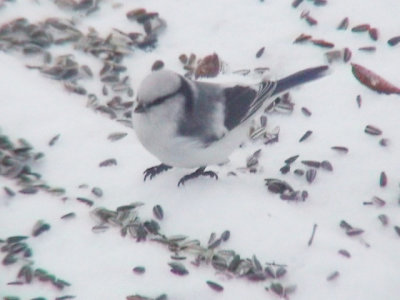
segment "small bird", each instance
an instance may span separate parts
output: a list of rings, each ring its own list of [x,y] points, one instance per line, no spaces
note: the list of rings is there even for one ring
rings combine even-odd
[[[144,180],[151,179],[155,176],[174,167],[187,168],[197,168],[195,172],[184,176],[178,181],[178,186],[182,185],[188,180],[201,176],[208,176],[218,179],[216,172],[205,170],[206,166],[226,162],[231,153],[247,138],[253,116],[273,102],[277,95],[293,87],[318,78],[325,74],[329,66],[321,66],[306,69],[276,81],[263,81],[253,85],[211,83],[191,80],[172,71],[166,70],[155,71],[146,77],[141,84],[138,91],[137,101],[132,118],[134,128],[138,138],[145,148],[159,159],[162,164],[144,170]]]

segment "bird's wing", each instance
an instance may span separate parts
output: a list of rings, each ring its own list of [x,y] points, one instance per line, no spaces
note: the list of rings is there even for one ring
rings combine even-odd
[[[238,85],[225,89],[224,93],[225,99],[225,115],[224,124],[227,129],[231,130],[251,117],[255,114],[268,98],[270,98],[274,91],[276,86],[276,82],[270,81],[259,83],[259,89],[248,86],[244,86]]]

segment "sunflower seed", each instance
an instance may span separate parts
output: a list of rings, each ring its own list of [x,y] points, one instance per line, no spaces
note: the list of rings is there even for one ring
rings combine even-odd
[[[260,58],[263,54],[264,53],[265,47],[263,47],[259,49],[256,54],[256,58]]]
[[[301,162],[301,163],[309,167],[318,168],[320,167],[321,163],[318,161],[308,160],[304,160],[302,161]]]
[[[286,159],[284,162],[289,165],[293,163],[295,161],[296,161],[299,156],[300,155],[294,155],[296,156],[292,156]]]
[[[364,230],[363,230],[359,228],[352,228],[347,230],[346,229],[346,234],[349,236],[353,236],[362,234],[363,232],[364,234]]]
[[[296,8],[304,1],[302,0],[294,0],[292,3],[292,7]]]
[[[338,271],[334,271],[334,272],[330,274],[327,278],[327,281],[331,281],[337,279],[339,277],[340,273]]]
[[[307,108],[306,107],[302,107],[301,110],[304,115],[308,117],[312,115],[311,111]]]
[[[227,241],[230,237],[230,232],[229,230],[225,230],[221,235],[221,240],[223,241]]]
[[[163,219],[164,215],[162,207],[159,205],[155,205],[153,208],[153,213],[156,218],[156,219],[161,220]]]
[[[76,214],[73,212],[71,212],[66,214],[62,216],[61,215],[61,219],[65,219],[63,220],[75,218]]]
[[[328,171],[333,171],[333,169],[332,165],[329,161],[325,160],[321,162],[321,168]]]
[[[187,275],[189,273],[183,264],[182,264],[178,262],[171,262],[167,264],[171,267],[171,270],[170,270],[173,274],[180,275],[180,276]]]
[[[164,66],[164,62],[160,60],[156,60],[153,64],[151,68],[152,71],[156,71],[162,69]]]
[[[382,131],[378,128],[374,126],[370,125],[367,125],[364,130],[365,133],[372,135],[381,135],[382,133]]]
[[[337,28],[339,30],[346,30],[348,28],[349,22],[349,18],[347,17],[345,17],[340,23]]]
[[[389,141],[388,139],[384,138],[382,138],[379,142],[380,145],[384,147],[386,147],[388,145]]]
[[[10,265],[15,263],[18,259],[16,256],[10,253],[8,254],[7,254],[4,258],[2,262],[2,264],[6,266],[6,265]]]
[[[281,267],[279,267],[276,272],[276,278],[280,278],[284,276],[287,272],[287,270],[285,268]]]
[[[349,230],[354,228],[348,223],[344,220],[343,219],[340,223],[340,227],[346,229],[344,230]]]
[[[380,214],[378,217],[378,218],[384,226],[388,225],[389,221],[389,217],[388,219],[387,215],[383,214]]]
[[[358,48],[359,51],[368,52],[374,52],[376,51],[376,47],[374,46],[366,46]]]
[[[351,255],[348,251],[344,249],[340,249],[338,252],[339,254],[345,257],[350,258],[351,256]]]
[[[117,165],[117,163],[116,159],[112,158],[110,159],[108,159],[103,161],[98,165],[101,167],[106,167],[114,165]]]
[[[107,136],[108,140],[115,142],[113,141],[117,141],[127,136],[128,134],[129,133],[121,132],[114,132],[116,133],[111,133],[108,137]]]
[[[12,282],[8,282],[7,285],[22,285],[25,283],[21,281],[14,281]]]
[[[355,26],[350,30],[353,32],[364,32],[369,30],[370,29],[370,25],[368,24],[361,24],[356,26]]]
[[[348,63],[346,62],[350,61],[352,54],[351,50],[348,48],[344,48],[343,57],[344,62]]]
[[[381,187],[385,187],[387,184],[387,176],[385,172],[383,170],[380,174],[380,178],[379,182]]]
[[[282,296],[284,291],[283,286],[279,283],[271,283],[270,288],[273,292],[279,296]]]
[[[93,201],[83,197],[78,197],[75,199],[89,206],[91,206],[95,203]]]
[[[32,236],[35,237],[39,236],[41,234],[46,231],[50,230],[51,226],[48,224],[41,220],[37,221],[32,230]]]
[[[345,154],[349,152],[347,151],[349,151],[347,147],[341,146],[332,146],[331,149],[337,151],[337,152]]]
[[[300,138],[299,142],[302,142],[308,138],[312,133],[312,132],[313,131],[310,130],[306,131],[304,135]]]
[[[313,37],[310,35],[304,34],[300,34],[294,41],[293,43],[301,43],[309,40]]]
[[[20,190],[19,189],[19,193],[26,194],[35,194],[37,193],[39,189],[37,187],[33,186],[29,186],[24,188]]]
[[[295,171],[294,169],[294,174],[298,175],[299,176],[303,176],[304,174],[304,170],[300,169],[296,169]]]
[[[141,266],[137,266],[133,268],[133,272],[136,274],[144,274],[146,270],[145,271],[145,267]]]
[[[386,42],[391,46],[394,46],[398,44],[399,42],[400,44],[400,36],[396,36],[391,38]]]
[[[215,291],[220,292],[222,292],[224,288],[223,287],[223,286],[219,284],[212,281],[206,281],[207,285],[212,289]]]

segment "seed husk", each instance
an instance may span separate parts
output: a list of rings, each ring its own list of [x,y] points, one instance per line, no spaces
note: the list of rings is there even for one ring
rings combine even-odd
[[[302,161],[301,162],[301,163],[309,167],[315,168],[319,168],[321,164],[319,161],[308,160],[304,160]]]
[[[294,174],[298,175],[299,176],[303,176],[304,174],[304,170],[300,169],[296,169],[295,171],[294,169]]]
[[[271,283],[270,288],[273,292],[279,296],[282,296],[284,291],[282,284],[278,283]]]
[[[300,34],[294,41],[293,43],[302,43],[306,41],[308,41],[313,37],[310,35],[304,34]]]
[[[374,126],[370,125],[367,125],[364,130],[365,133],[372,135],[381,135],[382,133],[382,131],[378,128]]]
[[[319,46],[323,48],[333,48],[335,45],[333,43],[320,39],[314,39],[310,41],[314,44],[314,45]]]
[[[171,267],[171,269],[170,271],[174,274],[182,276],[187,275],[189,273],[183,264],[182,264],[178,262],[171,262],[167,264]]]
[[[327,281],[331,281],[334,280],[339,277],[340,273],[337,271],[332,272],[329,276],[328,274]]]
[[[345,154],[349,152],[347,151],[349,151],[347,147],[341,146],[332,146],[331,149],[337,151],[337,152]]]
[[[325,160],[321,162],[321,168],[328,171],[333,171],[333,167],[331,163],[329,161]]]
[[[11,236],[6,239],[6,242],[9,244],[16,243],[22,241],[29,238],[27,237],[29,236]]]
[[[359,51],[368,52],[374,52],[376,51],[376,47],[374,46],[366,46],[358,48]]]
[[[351,50],[350,49],[346,47],[344,50],[343,54],[343,58],[344,62],[348,63],[346,62],[350,61],[352,54]]]
[[[296,8],[304,1],[302,0],[294,0],[292,3],[292,7]]]
[[[363,230],[359,228],[352,228],[347,230],[346,229],[346,234],[349,236],[353,236],[362,234],[363,232],[364,234],[364,230]]]
[[[293,163],[295,161],[296,161],[299,156],[300,155],[297,155],[290,157],[285,160],[284,162],[289,165]]]
[[[351,255],[348,251],[344,249],[340,249],[338,252],[339,254],[347,258],[350,258],[351,256]]]
[[[29,186],[24,188],[20,190],[19,189],[19,193],[26,194],[35,194],[37,193],[39,189],[37,187],[33,186]]]
[[[306,170],[306,178],[307,182],[312,183],[315,179],[317,172],[317,170],[313,168]]]
[[[385,187],[387,184],[387,176],[385,172],[383,170],[380,174],[380,178],[379,182],[381,187]]]
[[[89,206],[92,206],[94,203],[92,200],[82,197],[78,197],[75,199]]]
[[[71,219],[76,217],[76,214],[73,212],[71,212],[66,214],[62,216],[61,215],[61,219],[67,220],[65,219]]]
[[[285,174],[289,172],[290,170],[290,165],[284,165],[284,166],[280,168],[280,172],[283,174]]]
[[[116,159],[112,158],[108,159],[107,159],[103,161],[98,165],[101,167],[106,167],[110,166],[117,165],[117,163]]]
[[[50,230],[51,226],[47,223],[41,220],[37,221],[32,230],[32,236],[35,237],[39,236],[41,234],[46,231]]]
[[[348,28],[349,22],[349,18],[347,17],[345,17],[339,24],[337,28],[339,30],[346,30]]]
[[[145,267],[141,266],[137,266],[133,268],[133,272],[136,274],[144,274],[146,270],[145,271]]]
[[[223,286],[215,282],[211,281],[206,281],[207,285],[212,289],[215,291],[220,292],[222,292],[224,288],[223,287]]]
[[[312,113],[308,108],[304,107],[302,107],[301,110],[304,115],[308,117],[312,115]]]
[[[400,44],[400,36],[396,36],[391,38],[386,42],[391,46],[394,46],[398,44],[399,42]]]
[[[93,187],[91,191],[95,196],[99,197],[99,198],[103,196],[103,192],[101,188],[97,187]]]
[[[113,141],[117,141],[127,136],[128,134],[129,133],[121,132],[114,132],[116,133],[111,133],[108,137],[107,136],[108,140],[115,142]]]
[[[161,220],[164,218],[164,213],[162,207],[159,205],[155,205],[153,208],[153,213],[156,218],[156,219]]]
[[[356,26],[355,26],[350,30],[353,32],[365,32],[369,30],[370,29],[370,25],[368,24],[361,24]]]
[[[310,131],[309,129],[308,132],[307,130],[299,140],[299,142],[302,142],[308,138],[312,133],[311,129]]]
[[[264,53],[265,47],[263,47],[259,49],[256,54],[256,58],[260,58],[263,54]]]

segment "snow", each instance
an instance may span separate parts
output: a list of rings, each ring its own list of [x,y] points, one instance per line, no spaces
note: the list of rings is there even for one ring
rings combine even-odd
[[[143,183],[143,170],[160,163],[140,145],[133,130],[87,108],[85,97],[66,92],[61,84],[24,67],[32,62],[20,54],[0,52],[0,124],[2,132],[15,140],[25,138],[46,156],[31,167],[52,186],[65,188],[69,197],[66,201],[43,192],[32,195],[19,194],[12,198],[0,191],[0,239],[15,235],[29,235],[36,220],[44,220],[51,225],[51,230],[28,240],[36,267],[41,267],[70,282],[71,286],[60,291],[48,284],[37,281],[21,286],[6,285],[15,279],[21,264],[0,267],[0,296],[15,295],[25,299],[41,296],[51,299],[64,295],[76,295],[77,299],[125,299],[127,295],[139,294],[154,297],[166,292],[168,299],[277,299],[273,292],[264,290],[272,281],[250,282],[241,278],[226,279],[209,265],[193,266],[190,255],[184,263],[190,273],[186,276],[173,276],[168,265],[171,253],[163,246],[149,241],[137,243],[130,237],[121,238],[117,227],[96,235],[91,229],[96,223],[90,213],[96,206],[112,209],[138,200],[146,204],[138,210],[142,219],[151,218],[153,205],[160,204],[166,216],[159,224],[166,235],[183,234],[206,244],[211,231],[219,234],[228,229],[232,237],[220,247],[234,250],[244,257],[256,255],[261,262],[274,262],[287,265],[287,273],[280,282],[285,286],[295,284],[297,288],[290,299],[399,299],[400,238],[392,227],[400,226],[399,191],[400,140],[398,114],[400,107],[399,95],[385,95],[369,90],[354,78],[349,63],[334,62],[329,76],[290,91],[295,105],[293,114],[268,114],[268,128],[280,127],[279,143],[266,146],[259,142],[247,143],[233,154],[229,165],[208,167],[218,173],[220,179],[199,178],[178,189],[176,183],[188,170],[174,169]],[[243,68],[270,67],[269,77],[279,78],[304,68],[325,64],[324,49],[311,45],[292,44],[293,40],[303,32],[335,43],[337,49],[348,47],[354,52],[351,61],[367,67],[399,86],[399,46],[389,47],[385,41],[400,33],[399,2],[395,0],[376,1],[354,0],[328,1],[327,6],[317,7],[306,0],[295,10],[289,1],[209,0],[186,2],[180,0],[123,2],[120,8],[111,7],[118,1],[102,1],[100,10],[85,18],[57,8],[51,0],[8,2],[0,11],[1,23],[23,16],[35,23],[48,17],[74,17],[80,30],[86,32],[90,25],[106,36],[113,27],[127,31],[142,30],[137,24],[128,21],[124,14],[132,8],[144,7],[149,11],[158,11],[167,24],[156,49],[150,52],[138,50],[122,62],[127,66],[132,86],[135,91],[155,60],[162,59],[168,69],[184,74],[178,55],[194,53],[199,57],[216,52],[226,64],[227,73],[206,81],[227,82],[255,82],[258,78],[254,75],[243,77],[229,72]],[[316,180],[311,184],[291,173],[283,176],[279,171],[287,157],[300,154],[292,169],[303,167],[299,160],[329,160],[333,166],[333,173],[318,169]],[[264,178],[281,178],[300,190],[308,190],[309,196],[305,202],[288,202],[269,192],[264,184]],[[379,29],[380,37],[376,43],[366,34],[335,30],[345,16],[350,18],[350,27],[366,22]],[[90,65],[96,75],[101,67],[99,61],[68,46],[53,46],[50,50],[60,54],[74,53],[78,61]],[[262,151],[260,159],[261,171],[254,174],[239,172],[238,168],[245,166],[247,157],[261,147]],[[339,225],[342,220],[366,231],[360,236],[349,237]],[[312,28],[298,16],[306,9],[320,23]],[[384,131],[380,137],[365,134],[364,129],[369,123]],[[223,293],[217,293],[205,285],[208,279],[224,285]],[[106,137],[112,132],[127,132],[129,136],[111,143]],[[7,186],[16,191],[20,189],[13,180],[0,177],[0,188]],[[387,201],[384,207],[365,205],[375,195]],[[100,95],[101,87],[96,78],[83,83]],[[74,199],[85,196],[96,201],[92,209]],[[115,157],[118,165],[99,168],[99,162]],[[379,175],[383,170],[388,176],[387,187],[379,187]],[[376,53],[364,53],[356,49],[368,45],[376,45]],[[101,187],[105,195],[97,199],[90,191],[95,186]],[[346,146],[350,152],[343,154],[333,151],[331,146]],[[139,265],[147,267],[143,275],[133,274],[132,268]],[[312,246],[307,245],[314,224],[318,225]],[[384,227],[378,219],[380,213],[388,216],[389,224]],[[76,218],[62,221],[61,216],[72,211],[76,213]],[[297,142],[308,129],[313,134],[303,143]],[[52,148],[47,143],[58,133],[61,137]],[[300,112],[303,106],[311,110],[313,116],[307,117]],[[380,146],[378,140],[383,137],[390,139],[387,147]],[[258,60],[254,54],[264,45],[265,53]],[[350,251],[350,259],[338,254],[341,248]],[[341,273],[335,280],[327,281],[327,277],[335,271]],[[362,106],[358,109],[356,95],[362,95]],[[233,170],[238,176],[227,176]],[[86,183],[89,188],[78,188]]]

